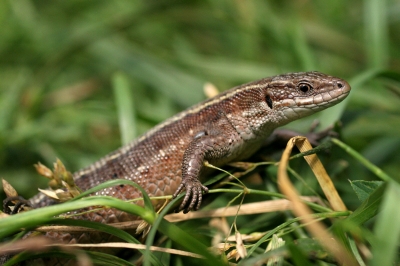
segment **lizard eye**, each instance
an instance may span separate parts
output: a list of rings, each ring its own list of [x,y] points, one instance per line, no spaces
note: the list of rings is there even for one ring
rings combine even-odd
[[[310,84],[306,83],[300,83],[298,86],[299,90],[304,93],[306,93],[312,90],[312,86]]]
[[[267,104],[270,109],[273,109],[273,103],[271,97],[268,95],[266,95],[265,100]]]

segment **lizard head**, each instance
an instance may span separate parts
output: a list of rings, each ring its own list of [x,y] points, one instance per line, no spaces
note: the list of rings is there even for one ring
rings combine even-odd
[[[272,78],[266,83],[265,96],[265,101],[271,112],[275,113],[284,124],[289,122],[312,114],[325,109],[338,103],[347,97],[351,89],[349,84],[344,80],[317,72],[306,72],[304,73],[295,73],[276,76]]]
[[[220,99],[223,97],[227,99],[224,110],[230,110],[227,116],[236,129],[244,139],[250,139],[269,134],[275,129],[290,122],[315,113],[341,102],[350,93],[350,85],[344,80],[330,76],[317,72],[302,72],[281,75],[263,79],[234,88],[224,94]]]
[[[203,113],[209,111],[211,114],[203,116],[210,118],[212,114],[223,114],[240,135],[244,139],[257,139],[270,134],[275,129],[290,122],[315,113],[341,102],[350,93],[350,85],[344,80],[330,76],[317,72],[302,72],[300,73],[291,73],[263,79],[239,86],[231,89],[191,109],[190,112],[196,112],[201,108]]]

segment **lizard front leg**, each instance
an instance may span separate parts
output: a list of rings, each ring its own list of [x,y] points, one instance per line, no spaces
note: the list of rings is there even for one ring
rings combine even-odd
[[[216,122],[208,125],[205,129],[200,131],[196,134],[186,150],[185,150],[182,163],[182,182],[176,191],[173,196],[174,198],[185,189],[187,193],[177,211],[183,211],[186,213],[192,210],[198,210],[201,204],[203,193],[208,193],[208,188],[201,184],[199,178],[204,167],[204,162],[209,161],[218,160],[225,157],[229,157],[230,154],[234,145],[240,138],[236,131],[223,113],[220,113]]]

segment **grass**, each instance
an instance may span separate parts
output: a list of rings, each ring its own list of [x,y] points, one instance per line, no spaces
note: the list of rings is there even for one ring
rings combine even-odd
[[[348,149],[333,145],[330,152],[318,154],[347,208],[355,212],[344,220],[328,219],[332,214],[326,214],[324,221],[359,261],[363,255],[357,254],[355,247],[362,245],[373,257],[362,258],[369,265],[381,265],[399,262],[398,247],[400,218],[396,216],[399,199],[400,123],[399,112],[400,79],[399,6],[394,2],[373,0],[357,1],[246,1],[117,1],[8,1],[0,2],[0,144],[0,177],[5,178],[26,198],[37,193],[36,187],[46,188],[48,182],[36,174],[32,165],[40,161],[50,166],[58,157],[73,171],[86,166],[179,111],[204,99],[202,88],[206,82],[211,82],[221,90],[264,77],[286,72],[316,70],[346,79],[352,86],[350,97],[344,102],[313,117],[292,123],[288,127],[306,132],[314,118],[321,119],[321,129],[341,119],[341,140],[358,153],[356,157]],[[312,240],[309,234],[289,211],[225,218],[229,227],[234,224],[242,234],[267,233],[282,227],[277,233],[287,244],[280,250],[264,254],[269,238],[245,243],[247,250],[254,249],[249,257],[239,261],[243,266],[275,254],[285,255],[286,262],[297,265],[305,261],[312,263],[305,250],[316,243],[293,244],[303,238]],[[302,160],[292,160],[291,167],[296,174],[291,180],[301,195],[322,195],[321,189]],[[209,247],[218,230],[208,225],[209,218],[178,223],[178,229],[188,235],[193,234]],[[276,185],[277,167],[259,167],[259,175],[265,178],[246,185],[253,189],[280,193]],[[365,186],[381,179],[364,165],[365,160],[376,166],[386,177],[382,188],[375,192],[355,188],[358,180]],[[241,195],[214,192],[206,209],[225,206]],[[199,263],[198,260],[165,254],[157,258],[162,264]],[[173,238],[176,234],[161,232],[171,238],[163,243],[167,247],[186,247],[190,244]],[[246,195],[243,203],[274,198],[255,193]],[[268,161],[279,160],[279,155],[268,155]],[[356,197],[365,191],[365,199]],[[317,214],[324,212],[313,209]]]

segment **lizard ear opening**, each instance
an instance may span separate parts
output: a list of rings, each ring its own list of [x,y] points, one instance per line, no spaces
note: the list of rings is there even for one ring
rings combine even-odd
[[[267,94],[265,99],[267,104],[269,108],[273,109],[273,103],[271,97],[268,95]]]

